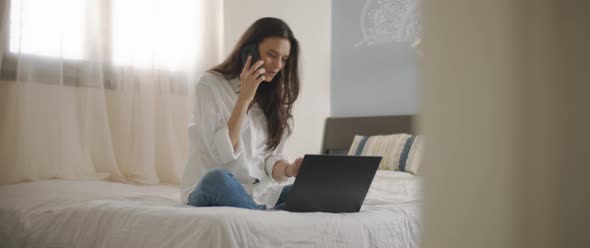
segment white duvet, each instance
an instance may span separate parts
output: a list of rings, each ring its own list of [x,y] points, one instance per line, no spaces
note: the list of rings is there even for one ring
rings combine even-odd
[[[329,213],[292,213],[284,211],[261,211],[223,207],[196,208],[179,204],[179,188],[175,186],[140,186],[100,181],[72,181],[54,180],[23,183],[0,187],[0,247],[7,247],[355,247],[418,247],[421,227],[420,214],[421,193],[420,188],[422,179],[402,172],[378,171],[360,213],[333,214]]]

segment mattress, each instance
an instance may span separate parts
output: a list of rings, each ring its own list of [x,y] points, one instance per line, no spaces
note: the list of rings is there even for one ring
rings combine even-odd
[[[422,178],[401,172],[389,171],[378,171],[359,213],[294,213],[283,211],[263,211],[225,207],[206,207],[200,208],[182,205],[179,201],[180,194],[178,186],[142,186],[100,181],[81,181],[47,180],[0,186],[0,244],[4,247],[355,247],[419,247],[421,227],[420,209],[422,200],[420,191]]]

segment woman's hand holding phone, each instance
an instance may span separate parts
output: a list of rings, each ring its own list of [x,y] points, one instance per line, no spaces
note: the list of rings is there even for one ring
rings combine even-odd
[[[264,62],[260,60],[256,62],[251,66],[252,62],[252,56],[248,56],[240,77],[240,90],[239,99],[245,100],[249,103],[253,100],[259,85],[265,78],[265,69],[261,67]]]

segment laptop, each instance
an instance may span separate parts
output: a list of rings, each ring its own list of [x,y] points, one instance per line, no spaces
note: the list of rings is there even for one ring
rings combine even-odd
[[[366,195],[381,161],[383,157],[377,156],[356,156],[334,155],[305,155],[300,169],[296,178],[292,189],[287,198],[285,210],[293,212],[327,212],[336,213],[359,212]]]

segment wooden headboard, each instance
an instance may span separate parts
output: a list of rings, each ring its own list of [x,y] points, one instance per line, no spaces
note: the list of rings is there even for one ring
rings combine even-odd
[[[413,123],[414,115],[402,115],[398,116],[387,116],[365,117],[331,117],[326,120],[321,154],[340,154],[347,153],[355,135],[375,135],[401,133],[413,133]]]

